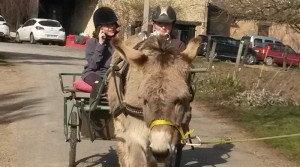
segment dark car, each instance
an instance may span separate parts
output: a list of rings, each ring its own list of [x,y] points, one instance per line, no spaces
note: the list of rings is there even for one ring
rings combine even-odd
[[[208,35],[200,35],[202,39],[202,41],[199,48],[198,49],[198,53],[196,53],[200,56],[205,56],[207,51],[208,39],[209,36],[211,37],[211,45],[210,45],[212,48],[212,42],[215,41],[217,42],[215,53],[215,58],[219,59],[220,60],[225,60],[236,61],[237,56],[239,47],[239,45],[241,41],[233,38],[219,35],[212,35],[206,36]],[[248,48],[246,56],[246,61],[245,59],[246,64],[256,64],[257,60],[257,54],[253,49],[249,48]],[[244,55],[245,47],[243,47],[243,50],[242,55]]]

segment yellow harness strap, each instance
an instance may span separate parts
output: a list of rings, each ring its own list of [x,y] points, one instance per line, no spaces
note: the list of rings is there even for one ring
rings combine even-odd
[[[191,130],[187,132],[184,134],[182,127],[180,127],[176,125],[175,126],[172,122],[165,120],[156,120],[152,122],[150,126],[150,130],[151,129],[155,126],[160,125],[167,125],[175,127],[179,132],[181,136],[181,142],[183,143],[188,139],[188,135],[192,133],[195,130]]]

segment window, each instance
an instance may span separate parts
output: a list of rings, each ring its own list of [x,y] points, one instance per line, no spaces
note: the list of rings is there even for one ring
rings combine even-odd
[[[261,45],[263,43],[262,40],[262,39],[255,38],[254,41],[254,46]]]
[[[30,20],[28,24],[28,26],[31,26],[35,24],[37,22],[34,20]]]
[[[277,45],[272,45],[271,49],[272,51],[281,52],[282,51],[282,47]]]
[[[236,46],[239,44],[239,41],[232,39],[228,39],[227,42],[229,45]]]
[[[50,21],[39,21],[39,25],[40,24],[43,26],[56,27],[60,27],[60,23],[56,21],[52,21],[48,20]]]
[[[273,41],[271,40],[265,40],[265,43],[273,43]]]
[[[5,21],[3,17],[0,16],[0,21]]]
[[[250,37],[249,36],[246,36],[242,37],[241,41],[243,41],[245,43],[250,43]]]
[[[259,24],[258,27],[258,35],[264,36],[268,36],[269,34],[269,27],[271,26],[264,24]]]
[[[23,24],[23,27],[29,26],[31,20],[29,20],[27,21]]]
[[[296,52],[289,46],[287,46],[288,50],[287,51],[288,54],[296,54]]]

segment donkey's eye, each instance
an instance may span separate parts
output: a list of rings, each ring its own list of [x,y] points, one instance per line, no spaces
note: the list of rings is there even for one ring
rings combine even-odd
[[[180,99],[176,99],[174,102],[175,105],[180,104],[181,104],[181,100]]]

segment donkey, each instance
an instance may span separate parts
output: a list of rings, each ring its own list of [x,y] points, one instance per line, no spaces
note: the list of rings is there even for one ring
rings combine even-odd
[[[168,40],[161,36],[151,36],[141,43],[137,49],[134,49],[123,41],[117,38],[112,40],[111,43],[115,48],[129,64],[127,73],[125,77],[124,93],[121,102],[117,100],[118,92],[114,77],[110,76],[108,83],[108,99],[111,111],[115,111],[117,107],[121,105],[125,106],[122,114],[114,118],[115,134],[119,140],[117,150],[120,167],[167,167],[171,166],[171,158],[175,151],[176,144],[180,143],[183,137],[181,125],[185,112],[189,106],[191,96],[187,82],[188,70],[195,55],[200,42],[200,38],[192,38],[184,51],[178,55],[174,53],[172,48]]]

